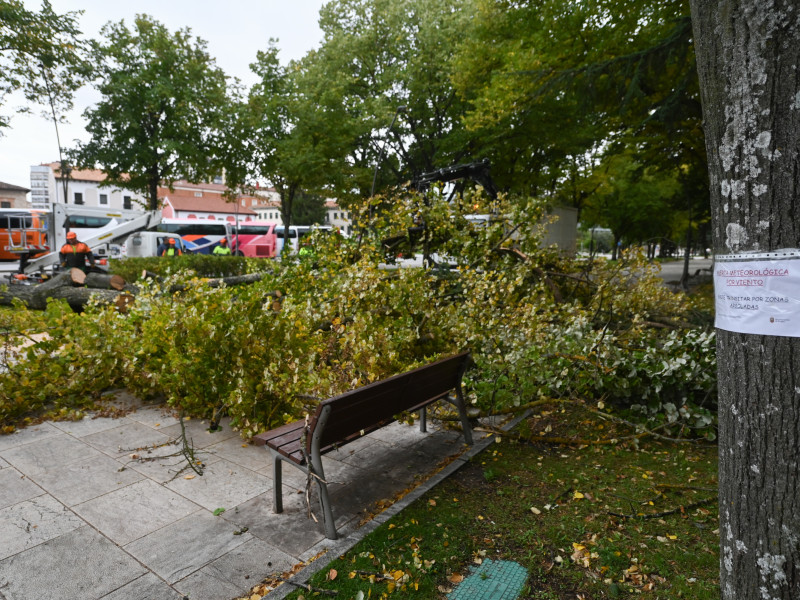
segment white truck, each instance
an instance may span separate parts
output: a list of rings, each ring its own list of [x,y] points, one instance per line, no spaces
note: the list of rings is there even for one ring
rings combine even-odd
[[[172,233],[153,231],[138,231],[129,235],[125,241],[122,247],[121,257],[152,257],[159,256],[158,250],[170,238],[175,239],[175,246],[180,249],[183,254],[189,253],[180,235]]]
[[[42,271],[59,263],[59,250],[66,242],[67,231],[76,231],[81,241],[88,245],[97,258],[116,257],[122,253],[120,245],[133,233],[155,227],[162,220],[160,211],[139,212],[133,211],[116,211],[100,208],[55,204],[48,225],[49,246],[54,250],[44,255],[27,260],[21,260],[20,272],[28,274]],[[164,238],[169,234],[157,234]],[[152,256],[157,256],[154,249]]]

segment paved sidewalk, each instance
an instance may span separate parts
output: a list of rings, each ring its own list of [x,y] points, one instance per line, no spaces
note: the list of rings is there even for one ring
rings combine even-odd
[[[242,595],[269,575],[279,575],[329,549],[333,557],[402,507],[400,503],[364,526],[377,503],[392,499],[425,479],[443,463],[464,451],[463,436],[455,431],[436,431],[432,424],[424,435],[418,428],[394,423],[323,458],[341,541],[326,540],[322,525],[308,518],[304,498],[305,478],[296,468],[284,467],[284,514],[273,514],[271,467],[268,451],[245,443],[223,420],[223,431],[208,433],[206,421],[186,420],[186,431],[205,466],[203,477],[179,470],[187,465],[183,457],[165,456],[180,451],[180,445],[165,445],[153,450],[141,449],[165,444],[180,434],[180,422],[162,407],[146,405],[123,393],[118,401],[136,408],[122,418],[87,418],[79,422],[47,422],[0,438],[0,599],[149,600],[228,600]],[[446,469],[450,472],[464,461],[466,454]],[[311,507],[319,513],[315,496]]]

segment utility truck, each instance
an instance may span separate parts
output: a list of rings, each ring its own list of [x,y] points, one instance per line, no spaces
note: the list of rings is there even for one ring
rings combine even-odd
[[[28,274],[44,271],[60,263],[59,250],[66,242],[66,234],[73,230],[81,241],[88,245],[97,258],[101,259],[121,256],[121,245],[128,236],[135,232],[156,227],[161,220],[160,211],[139,212],[135,211],[118,211],[95,207],[55,204],[50,212],[39,211],[36,219],[25,218],[23,213],[32,212],[20,208],[20,217],[5,223],[8,227],[3,231],[10,242],[3,246],[4,250],[19,258],[19,273]]]

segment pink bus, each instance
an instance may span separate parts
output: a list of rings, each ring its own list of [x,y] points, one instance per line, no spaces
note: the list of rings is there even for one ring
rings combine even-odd
[[[235,255],[253,257],[272,258],[276,256],[276,251],[277,237],[275,231],[275,224],[263,221],[247,221],[239,224],[238,231],[238,241],[236,238],[236,232],[235,227],[232,227],[232,241],[231,250]]]

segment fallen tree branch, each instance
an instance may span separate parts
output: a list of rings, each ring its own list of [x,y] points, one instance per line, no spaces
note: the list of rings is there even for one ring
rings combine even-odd
[[[674,509],[658,513],[648,514],[623,514],[610,511],[607,512],[608,515],[628,519],[639,519],[643,520],[661,518],[680,512],[684,512],[698,507],[717,502],[718,498],[715,497],[711,498],[707,498],[688,505],[682,505]]]

